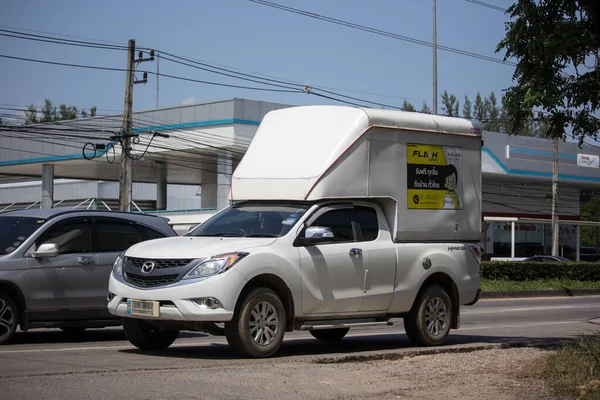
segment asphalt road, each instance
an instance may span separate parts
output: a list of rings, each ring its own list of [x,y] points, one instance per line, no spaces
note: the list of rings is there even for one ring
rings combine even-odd
[[[224,338],[194,333],[183,333],[171,348],[162,352],[143,353],[129,344],[120,329],[89,330],[79,337],[70,338],[59,330],[41,330],[19,333],[12,344],[0,347],[0,399],[27,398],[53,399],[114,398],[142,399],[155,398],[273,398],[277,386],[285,379],[285,371],[298,371],[310,383],[315,366],[342,360],[392,358],[422,350],[410,344],[404,332],[401,320],[396,320],[393,327],[354,329],[341,342],[332,344],[318,341],[305,332],[287,333],[284,344],[275,358],[264,360],[237,359],[230,351]],[[461,315],[461,329],[451,332],[446,345],[434,350],[449,350],[521,344],[530,345],[547,344],[584,334],[600,332],[600,297],[588,297],[499,300],[483,300],[471,307],[463,307]],[[273,369],[282,376],[267,376],[262,372]]]

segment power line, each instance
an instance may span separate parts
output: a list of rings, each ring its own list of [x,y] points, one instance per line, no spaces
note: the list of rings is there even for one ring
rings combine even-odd
[[[100,44],[89,42],[74,41],[70,40],[46,37],[38,35],[24,34],[19,32],[0,29],[0,32],[5,32],[0,34],[0,36],[8,37],[26,40],[49,43],[58,44],[81,47],[92,48],[104,49],[111,50],[127,50],[127,48],[122,46],[108,45]]]
[[[248,0],[249,1],[261,5],[300,15],[311,18],[320,20],[354,29],[367,32],[424,46],[433,48],[433,44],[427,41],[405,36],[355,23],[303,10],[282,5],[264,0]],[[441,50],[474,58],[497,63],[505,65],[516,66],[516,63],[506,61],[496,58],[447,46],[436,45]]]
[[[465,0],[465,1],[481,6],[506,13],[507,11],[507,9],[491,4],[476,0]]]

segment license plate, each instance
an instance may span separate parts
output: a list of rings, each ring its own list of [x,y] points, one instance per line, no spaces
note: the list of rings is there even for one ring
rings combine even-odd
[[[140,300],[132,299],[127,299],[127,313],[131,315],[149,316],[154,317],[159,317],[159,302],[157,301]]]

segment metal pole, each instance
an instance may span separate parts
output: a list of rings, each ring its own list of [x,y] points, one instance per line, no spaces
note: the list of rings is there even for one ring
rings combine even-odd
[[[130,39],[128,45],[127,73],[126,78],[126,83],[124,105],[123,136],[121,143],[122,145],[122,150],[120,166],[119,187],[119,207],[120,211],[130,211],[130,204],[132,200],[132,160],[129,155],[131,150],[131,139],[132,115],[133,90],[134,80],[134,68],[135,46],[135,39]]]
[[[433,0],[433,114],[437,116],[438,110],[437,103],[438,99],[437,90],[437,29],[436,24],[437,26],[436,17],[436,0]]]
[[[515,222],[511,222],[511,258],[515,258]]]
[[[160,107],[159,106],[159,55],[160,54],[156,53],[156,108]]]
[[[553,164],[552,187],[552,256],[558,256],[559,232],[558,205],[558,141],[555,137],[553,140]]]

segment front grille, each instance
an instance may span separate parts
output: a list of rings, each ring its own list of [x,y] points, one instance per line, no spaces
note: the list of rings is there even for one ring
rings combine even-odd
[[[137,286],[144,287],[150,287],[166,285],[175,282],[179,275],[177,274],[173,275],[153,276],[144,276],[130,273],[126,273],[126,280],[133,284]]]
[[[155,269],[171,268],[182,267],[187,265],[193,261],[193,259],[147,259],[127,257],[127,264],[133,267],[141,268],[144,263],[148,261],[153,261],[155,264]]]

